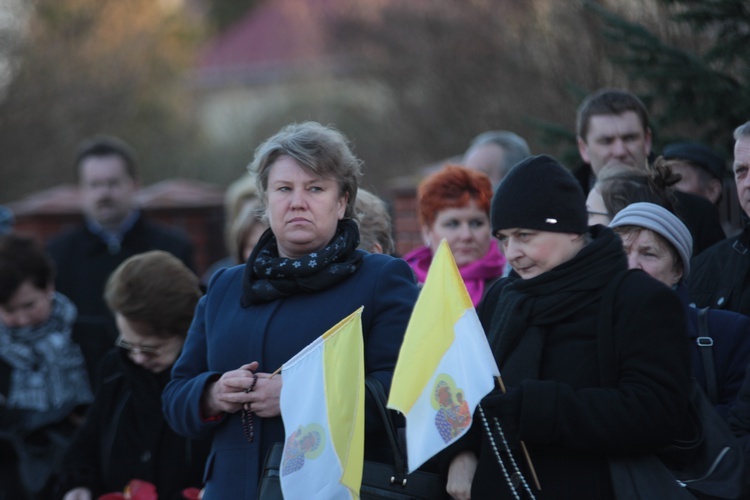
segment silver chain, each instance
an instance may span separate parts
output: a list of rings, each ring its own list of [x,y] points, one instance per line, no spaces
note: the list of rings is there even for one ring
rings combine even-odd
[[[503,449],[507,454],[510,460],[513,470],[513,475],[509,474],[507,468],[501,455],[488,421],[481,404],[478,407],[482,422],[487,435],[495,457],[502,471],[508,486],[515,498],[520,500],[521,498],[517,491],[518,485],[522,484],[524,489],[528,494],[531,499],[536,499],[525,478],[521,472],[510,448],[497,418],[493,417],[496,430],[499,436],[502,441]]]

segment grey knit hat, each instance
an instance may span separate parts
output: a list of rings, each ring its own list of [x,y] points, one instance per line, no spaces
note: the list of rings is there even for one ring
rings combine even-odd
[[[629,205],[616,214],[608,227],[614,228],[620,226],[636,226],[648,229],[660,235],[673,245],[681,259],[683,266],[683,280],[688,276],[690,269],[690,258],[692,254],[693,241],[689,230],[681,220],[667,209],[652,203],[638,202]]]
[[[495,236],[499,230],[514,228],[534,229],[544,231],[582,234],[588,230],[588,216],[585,204],[585,197],[579,184],[570,172],[552,157],[545,155],[528,157],[514,166],[499,185],[493,198],[491,210],[492,231]]]

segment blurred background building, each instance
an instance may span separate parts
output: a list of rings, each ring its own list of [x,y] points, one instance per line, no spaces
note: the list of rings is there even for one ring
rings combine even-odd
[[[415,186],[427,170],[463,153],[473,137],[486,130],[510,130],[526,138],[533,154],[549,153],[573,169],[579,162],[574,133],[575,109],[584,95],[600,87],[626,87],[637,93],[651,109],[656,151],[669,142],[700,139],[727,157],[726,195],[721,210],[727,228],[736,228],[739,218],[730,171],[732,129],[750,116],[750,95],[744,53],[750,31],[750,13],[741,0],[698,3],[685,0],[576,0],[571,2],[472,0],[55,0],[0,0],[0,203],[16,208],[17,224],[23,228],[33,219],[41,239],[75,215],[75,193],[58,187],[74,182],[72,159],[79,139],[101,132],[123,137],[138,151],[145,191],[168,181],[179,193],[188,180],[200,188],[172,201],[185,206],[145,206],[193,234],[197,247],[221,241],[198,228],[207,221],[212,229],[224,187],[243,174],[257,144],[289,122],[309,120],[335,125],[353,141],[356,153],[366,162],[363,186],[387,200],[394,212],[396,251],[401,254],[420,244],[413,201]],[[62,213],[31,206],[30,200],[59,196],[68,200]],[[206,221],[196,223],[198,211]],[[50,216],[57,222],[40,222]]]

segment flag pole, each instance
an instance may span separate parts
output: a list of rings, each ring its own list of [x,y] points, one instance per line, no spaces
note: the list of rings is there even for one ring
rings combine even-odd
[[[282,366],[275,370],[269,377],[269,379],[272,378],[279,373],[280,373],[283,367],[283,364]]]
[[[537,489],[541,492],[541,487],[533,464],[531,458],[524,441],[520,440],[520,444],[527,463],[530,469],[534,483]],[[497,375],[496,378],[499,384],[501,391],[504,395],[507,391],[501,376]]]

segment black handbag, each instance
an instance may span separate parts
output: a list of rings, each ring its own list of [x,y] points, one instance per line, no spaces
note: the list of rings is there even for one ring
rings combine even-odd
[[[264,463],[264,468],[259,481],[257,496],[258,500],[282,500],[283,498],[280,481],[280,466],[283,453],[284,444],[281,442],[277,442],[272,445],[267,454]]]
[[[741,446],[721,416],[716,412],[698,383],[693,378],[689,396],[689,415],[695,436],[686,442],[675,442],[653,454],[627,457],[610,457],[610,469],[617,498],[657,498],[672,499],[700,497],[705,498],[736,499],[742,495],[744,472],[744,460]],[[599,363],[602,386],[616,386],[613,323],[612,309],[618,285],[628,273],[624,272],[615,278],[603,295],[599,316],[597,339],[599,351]]]
[[[366,388],[370,393],[383,422],[392,456],[392,463],[388,463],[371,460],[365,460],[360,495],[360,499],[372,499],[387,498],[396,500],[419,499],[433,499],[437,500],[449,498],[446,488],[445,480],[440,474],[419,469],[408,475],[407,471],[406,458],[401,447],[391,411],[387,409],[386,404],[387,398],[382,384],[373,377],[367,377],[365,381]]]
[[[384,431],[387,436],[387,445],[392,463],[368,459],[364,460],[363,474],[360,492],[360,498],[364,500],[386,498],[396,500],[437,500],[449,498],[445,486],[445,481],[440,474],[421,470],[408,474],[405,456],[401,448],[391,412],[386,407],[386,396],[382,384],[374,377],[366,377],[365,385],[383,421]],[[266,457],[258,488],[258,500],[279,500],[283,498],[280,482],[280,466],[283,450],[283,443],[279,442],[273,444]]]
[[[690,414],[695,430],[695,438],[687,442],[675,442],[656,454],[674,476],[678,483],[697,495],[704,495],[713,498],[733,499],[740,498],[743,489],[744,475],[744,457],[741,446],[722,417],[718,414],[697,382],[693,380],[690,402]]]
[[[615,498],[619,500],[639,500],[643,499],[676,500],[687,500],[696,498],[688,490],[678,484],[670,471],[654,453],[645,455],[618,457],[610,457],[609,461],[610,471]]]
[[[674,443],[654,454],[624,457],[610,457],[610,468],[613,485],[618,499],[657,498],[665,500],[695,498],[733,499],[742,498],[743,484],[743,457],[741,449],[725,423],[710,404],[697,383],[693,382],[692,394],[690,400],[690,412],[696,428],[696,435],[693,440],[683,443]]]

